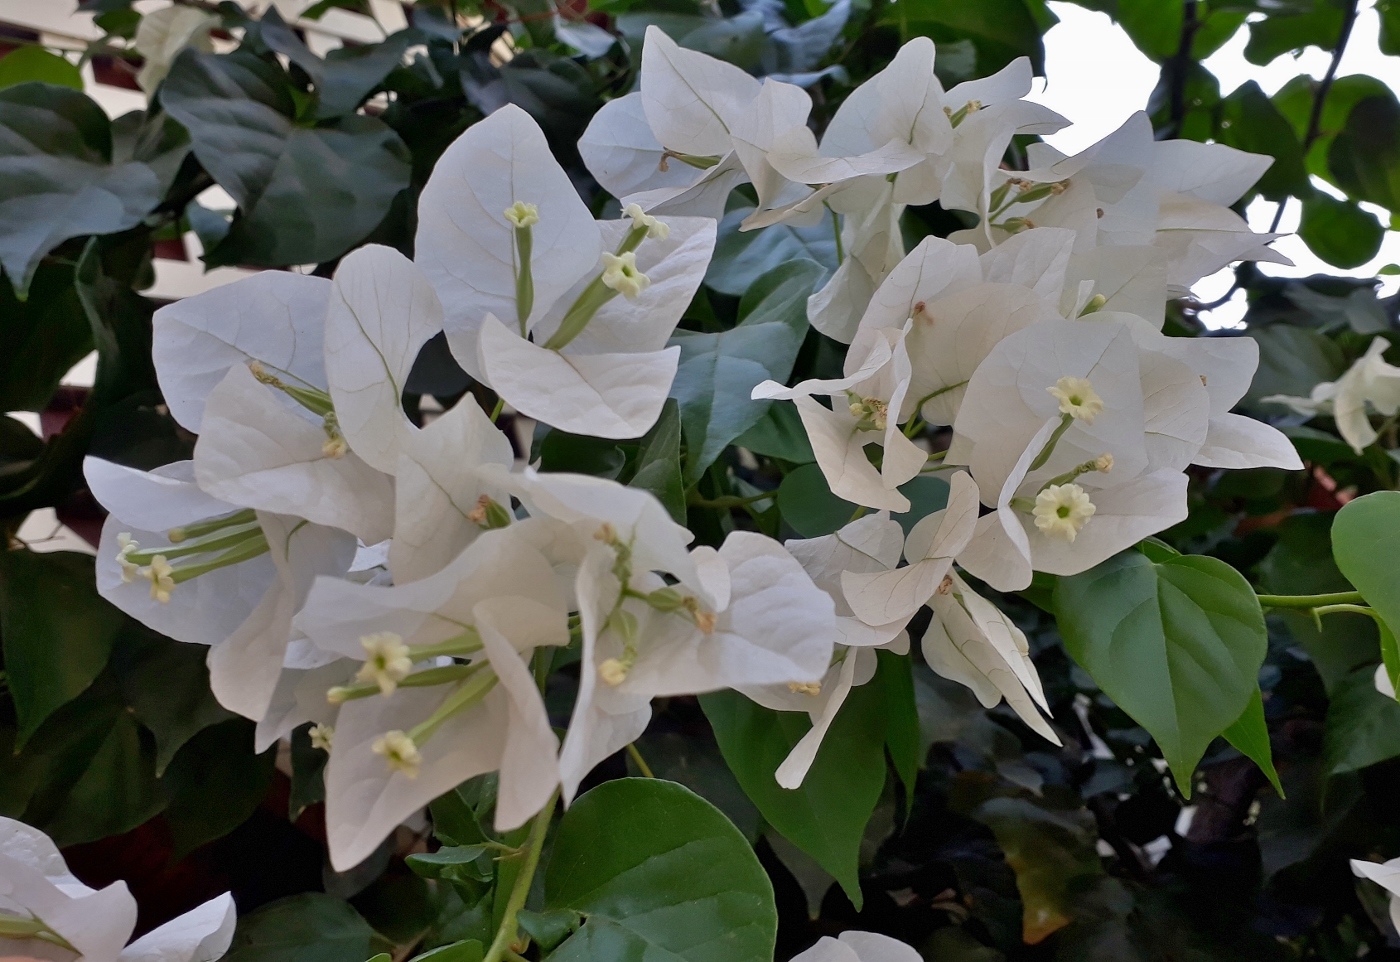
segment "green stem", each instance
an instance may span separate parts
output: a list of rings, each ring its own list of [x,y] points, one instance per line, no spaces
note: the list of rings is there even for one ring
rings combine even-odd
[[[1073,415],[1065,414],[1042,449],[1037,455],[1028,468],[1027,473],[1037,470],[1045,465],[1050,458],[1058,442],[1074,422]]]
[[[490,416],[490,420],[494,424],[497,422],[504,408],[505,403],[503,398],[498,398]]]
[[[1326,614],[1339,613],[1353,613],[1365,615],[1373,618],[1377,617],[1374,610],[1364,605],[1348,604],[1333,604],[1320,606],[1312,609],[1312,613],[1318,617]]]
[[[845,258],[840,226],[839,219],[836,213],[832,210],[827,202],[823,201],[823,205],[831,215],[832,219],[833,229],[838,266],[843,263]]]
[[[534,289],[532,270],[532,232],[529,226],[514,229],[517,256],[516,295],[518,324],[522,338],[528,335],[527,322],[533,309]]]
[[[557,799],[557,791],[534,818],[524,855],[525,860],[514,882],[499,928],[483,962],[502,962],[514,953],[513,946],[518,936],[517,920],[519,912],[523,909],[532,884]]]
[[[644,777],[649,778],[654,778],[656,777],[636,747],[635,743],[628,743],[626,747],[628,754]]]
[[[1331,605],[1355,603],[1365,601],[1359,592],[1352,591],[1326,594],[1306,595],[1281,595],[1259,594],[1258,599],[1262,607],[1288,609],[1311,609]]]

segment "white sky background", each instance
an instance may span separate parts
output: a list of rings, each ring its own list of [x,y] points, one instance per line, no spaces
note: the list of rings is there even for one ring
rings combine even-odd
[[[1107,15],[1090,11],[1071,3],[1051,1],[1048,5],[1061,20],[1045,37],[1047,78],[1038,80],[1029,99],[1045,104],[1072,121],[1074,125],[1044,139],[1065,153],[1078,152],[1110,133],[1137,110],[1144,109],[1159,77],[1159,67],[1143,55]],[[1262,68],[1248,62],[1242,55],[1249,35],[1246,26],[1204,63],[1220,81],[1222,96],[1253,79],[1270,96],[1301,72],[1321,79],[1330,60],[1330,53],[1310,47],[1299,57],[1287,53]],[[1370,74],[1400,91],[1400,58],[1383,56],[1376,47],[1380,20],[1370,3],[1360,13],[1337,75]],[[1272,245],[1295,261],[1295,268],[1265,263],[1260,269],[1271,275],[1304,276],[1316,273],[1375,276],[1380,266],[1400,262],[1400,232],[1387,232],[1379,256],[1362,267],[1347,272],[1322,262],[1295,236],[1282,237]],[[1236,326],[1245,311],[1244,293],[1239,293],[1228,303],[1210,313],[1210,322],[1215,327]],[[1228,270],[1202,280],[1195,291],[1206,302],[1225,294],[1234,278]],[[1248,217],[1255,230],[1267,230],[1277,205],[1257,198],[1248,208]],[[1285,213],[1280,231],[1295,231],[1302,206],[1294,200]],[[1389,213],[1372,205],[1362,205],[1380,216],[1383,225],[1389,222]],[[1387,294],[1397,287],[1397,278],[1384,278]],[[1334,195],[1339,192],[1315,178],[1314,184]]]

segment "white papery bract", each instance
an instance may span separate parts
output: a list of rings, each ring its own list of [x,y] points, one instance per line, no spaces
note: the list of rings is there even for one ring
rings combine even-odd
[[[1400,858],[1381,863],[1355,859],[1349,860],[1352,871],[1357,877],[1367,879],[1379,885],[1389,894],[1389,913],[1393,925],[1400,929]]]
[[[1074,230],[1076,255],[1085,255],[1101,247],[1152,248],[1156,261],[1165,264],[1165,294],[1180,297],[1198,280],[1239,259],[1291,263],[1266,246],[1279,235],[1253,233],[1242,218],[1229,209],[1257,180],[1273,161],[1267,156],[1251,154],[1220,144],[1201,144],[1184,140],[1156,141],[1148,115],[1138,112],[1108,137],[1071,158],[1040,142],[1027,149],[1028,172],[1004,171],[993,162],[982,165],[982,188],[974,193],[966,188],[943,198],[945,205],[972,210],[982,218],[980,224],[951,238],[987,249],[1024,230],[1054,226]],[[1098,268],[1114,268],[1102,277],[1085,277],[1079,300],[1097,293],[1110,298],[1129,278],[1147,269],[1148,256],[1141,263],[1097,261]],[[1000,155],[1006,144],[993,142],[987,160]]]
[[[908,945],[890,937],[875,933],[856,931],[847,931],[835,938],[825,935],[814,946],[794,957],[793,962],[920,962],[921,957],[917,951]]]
[[[1017,715],[1032,729],[1059,746],[1060,739],[1040,714],[1049,710],[1038,674],[1030,659],[1028,643],[1023,632],[1002,612],[971,589],[958,574],[950,573],[929,600],[935,616],[920,642],[925,659],[934,671],[971,689],[985,708],[992,708],[1004,698]]]
[[[661,227],[640,217],[596,223],[553,156],[538,125],[521,109],[508,105],[464,133],[440,159],[420,199],[416,259],[442,299],[450,348],[461,364],[520,412],[565,431],[602,437],[627,438],[642,436],[657,419],[675,373],[679,352],[665,344],[703,278],[714,243],[715,221],[703,218],[671,218]]]
[[[1308,398],[1275,395],[1265,398],[1266,402],[1282,404],[1301,414],[1311,417],[1323,413],[1330,414],[1335,418],[1338,431],[1357,454],[1377,440],[1378,434],[1370,419],[1370,411],[1389,417],[1400,411],[1400,368],[1386,362],[1383,356],[1391,343],[1383,337],[1375,337],[1370,343],[1365,353],[1335,382],[1322,382],[1316,385]]]
[[[16,937],[0,934],[0,957],[49,962],[214,962],[226,954],[233,936],[235,917],[233,899],[226,893],[153,930],[128,945],[137,920],[137,905],[124,882],[118,881],[100,890],[92,889],[73,876],[56,846],[40,831],[10,818],[0,818],[0,933],[15,932],[26,927],[33,929],[32,937]]]
[[[500,771],[496,824],[502,831],[520,826],[542,807],[558,784],[557,743],[526,661],[536,647],[568,643],[566,593],[548,560],[537,550],[527,522],[483,534],[441,571],[424,579],[389,587],[319,579],[294,624],[329,659],[363,662],[371,639],[405,649],[413,672],[397,673],[388,695],[374,678],[373,665],[342,677],[341,686],[324,695],[340,702],[332,750],[326,772],[328,837],[333,865],[343,870],[362,862],[395,827],[439,795],[474,775]]]

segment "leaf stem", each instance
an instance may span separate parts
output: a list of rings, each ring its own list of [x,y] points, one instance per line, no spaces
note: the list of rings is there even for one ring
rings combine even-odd
[[[509,958],[519,959],[512,947],[518,936],[517,920],[519,912],[523,909],[531,887],[558,796],[557,791],[534,818],[524,853],[525,860],[511,890],[505,911],[493,942],[482,962],[501,962]]]
[[[1374,610],[1364,605],[1348,604],[1323,605],[1311,610],[1314,615],[1319,617],[1326,614],[1351,612],[1350,613],[1362,614],[1374,618],[1375,614]]]
[[[496,403],[490,416],[490,420],[494,424],[498,421],[499,417],[503,411],[505,402],[503,398],[498,398]]]
[[[637,748],[635,743],[628,743],[626,747],[629,756],[633,761],[641,772],[647,778],[654,778],[656,777]]]
[[[694,507],[723,509],[737,508],[757,503],[761,501],[774,499],[777,493],[773,491],[765,491],[754,495],[746,496],[721,496],[710,499],[694,493],[687,497],[687,504]]]
[[[1258,600],[1262,607],[1288,609],[1310,609],[1341,604],[1352,604],[1365,601],[1359,592],[1352,591],[1326,594],[1308,595],[1280,595],[1258,594]]]

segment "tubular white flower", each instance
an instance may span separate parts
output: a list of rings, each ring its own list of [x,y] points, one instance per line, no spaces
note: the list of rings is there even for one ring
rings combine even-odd
[[[1059,402],[1059,411],[1087,424],[1092,424],[1096,418],[1104,409],[1104,402],[1094,389],[1092,382],[1086,378],[1063,376],[1055,384],[1045,390]]]
[[[373,753],[382,757],[391,771],[402,773],[406,778],[415,779],[419,776],[423,760],[421,753],[412,738],[402,731],[395,730],[387,732],[374,741],[371,749]]]
[[[538,224],[540,220],[538,205],[521,201],[517,201],[504,211],[505,218],[518,230]]]
[[[409,649],[400,635],[386,631],[366,635],[359,638],[367,659],[355,677],[358,681],[375,683],[384,695],[392,694],[401,680],[411,672],[413,664]]]
[[[601,277],[603,284],[629,298],[635,298],[650,285],[650,278],[638,269],[636,252],[628,251],[618,255],[607,252],[602,253],[604,268]]]
[[[632,219],[634,229],[646,229],[648,239],[666,240],[670,235],[670,225],[647,213],[637,203],[629,203],[623,207],[623,214]]]
[[[1096,509],[1087,493],[1077,484],[1051,485],[1037,494],[1032,512],[1036,527],[1047,535],[1073,542],[1081,529],[1095,514]]]

